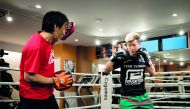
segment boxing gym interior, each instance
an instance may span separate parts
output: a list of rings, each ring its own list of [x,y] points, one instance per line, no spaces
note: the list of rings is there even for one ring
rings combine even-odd
[[[55,71],[65,70],[70,71],[74,82],[70,88],[62,91],[54,90],[55,97],[60,109],[118,109],[118,107],[120,96],[120,89],[121,85],[119,77],[121,71],[118,69],[111,71],[109,76],[102,74],[105,65],[113,54],[120,50],[127,49],[125,39],[127,33],[134,32],[138,32],[140,35],[140,40],[141,47],[146,48],[150,55],[150,58],[155,67],[155,69],[158,74],[157,76],[152,76],[146,72],[145,82],[146,90],[149,94],[154,106],[154,109],[190,109],[190,24],[190,0],[0,0],[0,108],[6,105],[8,109],[17,109],[20,100],[19,97],[19,85],[20,71],[19,67],[22,53],[22,49],[25,44],[32,34],[41,29],[41,24],[44,14],[49,11],[59,11],[67,15],[68,19],[72,23],[73,31],[67,38],[60,40],[54,44],[54,61]]]

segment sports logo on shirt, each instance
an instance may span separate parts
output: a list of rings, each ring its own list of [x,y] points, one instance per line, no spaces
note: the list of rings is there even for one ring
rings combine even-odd
[[[50,55],[49,59],[48,64],[52,64],[54,61],[54,51],[52,49]]]
[[[140,55],[139,62],[145,62],[144,57],[143,59],[142,55]]]
[[[126,71],[126,77],[125,84],[128,85],[134,85],[141,84],[143,81],[143,71],[145,70],[141,69],[130,69]]]

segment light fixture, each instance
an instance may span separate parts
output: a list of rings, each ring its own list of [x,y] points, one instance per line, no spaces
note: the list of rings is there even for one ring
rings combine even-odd
[[[179,60],[182,61],[185,59],[181,57],[180,56]]]
[[[159,58],[155,58],[156,61],[159,61]]]
[[[112,45],[116,45],[118,41],[119,40],[113,40],[112,43]]]
[[[98,40],[96,40],[95,43],[96,45],[100,45],[100,41]]]
[[[102,28],[98,28],[100,29],[98,30],[102,32],[104,30]]]
[[[166,61],[168,60],[163,60],[164,63],[168,62]]]
[[[40,9],[42,8],[41,5],[37,4],[36,6],[35,4],[35,8]]]
[[[184,35],[185,32],[182,30],[180,30],[179,33],[179,35]]]
[[[173,17],[177,17],[178,16],[177,13],[173,13],[172,15]]]
[[[145,36],[144,34],[140,36],[140,38],[142,41],[146,40],[146,34]]]
[[[77,42],[80,40],[76,39],[73,41]]]
[[[173,62],[170,62],[170,65],[173,65]]]
[[[180,66],[183,66],[184,64],[184,62],[180,62]]]
[[[12,22],[13,20],[13,19],[10,15],[10,14],[9,10],[7,16],[6,14],[6,19],[8,22]]]

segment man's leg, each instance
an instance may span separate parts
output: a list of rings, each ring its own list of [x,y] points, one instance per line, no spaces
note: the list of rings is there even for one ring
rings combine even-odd
[[[50,98],[48,100],[48,104],[47,109],[59,109],[59,107],[56,100],[54,95],[50,96]]]
[[[145,95],[139,96],[138,100],[139,98],[139,104],[138,104],[141,108],[142,109],[153,109],[153,103],[151,99],[150,98],[148,93],[143,94]]]
[[[18,109],[46,109],[47,105],[47,103],[43,100],[37,100],[31,99],[20,97],[20,101],[19,104]]]

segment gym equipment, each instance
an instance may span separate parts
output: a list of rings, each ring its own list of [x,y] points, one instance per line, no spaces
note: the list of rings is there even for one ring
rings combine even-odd
[[[81,76],[78,81],[79,84],[95,84],[99,78],[98,76],[88,75],[83,75],[85,76]],[[93,95],[91,88],[93,86],[80,86],[76,87],[78,88],[77,92],[77,96],[82,96],[81,91],[82,89],[86,89],[86,91],[90,94],[88,95]],[[81,105],[86,106],[86,104],[83,98],[80,98],[78,99],[81,104]],[[95,97],[93,97],[93,105],[97,104],[95,102]]]

